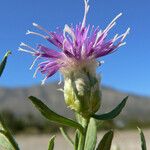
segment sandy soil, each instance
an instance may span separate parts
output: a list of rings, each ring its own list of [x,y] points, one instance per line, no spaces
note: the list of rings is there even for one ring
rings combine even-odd
[[[129,131],[115,131],[115,136],[113,142],[112,150],[114,150],[114,147],[119,146],[120,148],[120,150],[141,150],[140,143],[140,138],[137,130],[133,130]],[[15,137],[18,142],[21,150],[47,150],[48,148],[48,142],[50,138],[53,135],[19,135]],[[55,150],[73,150],[73,148],[64,140],[60,134],[58,134],[56,135]],[[150,148],[150,129],[146,129],[148,130],[144,130],[144,132],[147,142],[147,149],[149,150]],[[104,133],[104,132],[98,134],[98,139],[100,139]]]

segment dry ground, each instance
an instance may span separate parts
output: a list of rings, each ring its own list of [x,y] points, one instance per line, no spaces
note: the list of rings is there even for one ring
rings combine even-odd
[[[132,130],[128,131],[116,131],[115,133],[115,137],[114,137],[112,149],[113,150],[113,146],[114,148],[116,145],[120,147],[120,150],[141,150],[140,145],[140,139],[137,130]],[[21,150],[47,150],[48,140],[49,142],[50,136],[51,135],[19,135],[15,137],[18,142]],[[64,140],[60,134],[57,134],[56,137],[55,150],[72,150],[73,148]],[[144,132],[147,142],[147,149],[150,150],[150,129],[146,129],[148,130],[144,130]],[[104,132],[98,134],[99,139],[101,138],[104,133]]]

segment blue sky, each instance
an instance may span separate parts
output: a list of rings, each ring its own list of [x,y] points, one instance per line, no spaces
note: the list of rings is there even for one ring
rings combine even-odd
[[[103,30],[109,22],[118,14],[122,11],[123,15],[118,21],[117,24],[110,34],[110,38],[114,33],[122,33],[129,27],[132,29],[126,40],[127,44],[119,49],[117,52],[102,58],[106,63],[96,71],[102,75],[102,84],[113,87],[120,90],[145,95],[150,95],[150,51],[150,19],[148,15],[150,14],[150,1],[148,0],[100,0],[90,0],[90,9],[87,20],[87,23],[102,27]],[[29,54],[23,53],[17,51],[20,42],[24,42],[34,47],[35,47],[37,43],[42,43],[51,46],[51,45],[42,39],[31,35],[27,36],[24,34],[28,29],[35,30],[32,26],[32,22],[36,22],[51,31],[54,31],[56,27],[60,26],[63,30],[64,25],[72,23],[75,24],[81,22],[83,17],[84,5],[83,0],[12,0],[14,1],[6,0],[1,0],[0,11],[0,59],[7,50],[11,50],[12,54],[9,58],[7,66],[2,78],[0,80],[0,86],[11,87],[28,86],[38,84],[41,82],[42,77],[40,73],[36,79],[32,78],[35,68],[31,72],[29,69],[33,59]],[[59,79],[59,74],[57,74],[47,81],[50,82]]]

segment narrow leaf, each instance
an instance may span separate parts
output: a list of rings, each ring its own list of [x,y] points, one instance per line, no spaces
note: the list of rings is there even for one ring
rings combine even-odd
[[[74,143],[65,130],[64,130],[61,126],[60,131],[63,136],[71,145],[72,147],[74,144]]]
[[[97,130],[96,123],[95,119],[91,118],[89,123],[88,126],[86,134],[85,145],[84,150],[94,150],[95,148],[97,137]]]
[[[114,134],[113,131],[108,131],[103,137],[98,146],[96,150],[110,150],[113,137]]]
[[[49,143],[48,150],[53,150],[54,148],[54,146],[55,136],[54,136],[50,139]]]
[[[9,50],[5,55],[1,63],[0,64],[0,76],[1,76],[3,72],[6,65],[7,59],[9,54],[11,54],[11,52]]]
[[[94,118],[100,120],[110,120],[114,118],[120,114],[126,103],[128,98],[128,97],[129,96],[125,97],[121,103],[115,108],[110,112],[105,114],[97,115],[95,114],[91,116]]]
[[[142,150],[147,150],[146,145],[145,137],[143,132],[139,127],[138,129],[140,134],[141,142],[141,146]]]
[[[11,133],[7,127],[2,117],[1,116],[0,114],[0,150],[2,148],[6,150],[19,150],[18,144],[17,144],[15,140],[11,134]]]
[[[9,135],[7,134],[8,133],[2,130],[0,130],[0,150],[2,149],[9,150],[16,150],[16,149],[12,143],[10,138],[9,140]]]
[[[40,100],[35,97],[31,96],[29,98],[35,106],[41,113],[44,117],[53,122],[61,124],[67,126],[73,127],[80,130],[81,133],[82,131],[82,134],[84,130],[82,126],[76,122],[70,119],[64,117],[57,114],[51,110]]]

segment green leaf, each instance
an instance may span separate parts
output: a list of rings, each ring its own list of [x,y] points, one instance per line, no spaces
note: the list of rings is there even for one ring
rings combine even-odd
[[[0,64],[0,76],[1,76],[3,72],[6,65],[7,59],[9,54],[11,54],[11,52],[9,50],[5,55],[1,63]]]
[[[110,131],[107,132],[103,137],[98,146],[96,150],[110,150],[113,137],[114,133],[114,132],[110,130]]]
[[[61,127],[60,130],[65,139],[71,144],[72,147],[74,145],[74,143],[65,130]]]
[[[6,135],[6,132],[2,130],[0,130],[0,149],[3,150],[15,150],[15,149],[8,139]]]
[[[128,98],[128,97],[129,96],[125,97],[121,103],[115,108],[110,112],[105,114],[97,115],[95,114],[91,116],[94,118],[100,120],[110,120],[114,118],[120,114],[126,103]]]
[[[145,137],[143,131],[138,127],[139,132],[140,134],[141,142],[141,146],[142,150],[147,150],[146,145]]]
[[[89,123],[88,126],[86,134],[85,145],[84,150],[94,150],[96,144],[97,136],[97,130],[96,123],[95,119],[91,118]]]
[[[62,125],[73,127],[80,130],[81,133],[85,132],[84,131],[83,127],[81,125],[74,121],[70,119],[64,117],[57,114],[51,110],[40,100],[35,97],[31,96],[29,98],[35,106],[41,113],[44,117],[53,122],[58,123]]]
[[[48,150],[53,150],[54,148],[54,146],[55,136],[54,136],[50,139],[49,143]]]
[[[2,117],[1,116],[0,114],[0,149],[9,150],[19,150],[18,144],[17,144],[15,140],[11,134],[4,121]]]
[[[75,150],[79,149],[78,148],[79,138],[79,132],[80,131],[76,130],[75,136],[74,149]]]
[[[0,130],[0,149],[9,150],[16,150],[16,149],[12,143],[10,138],[9,140],[9,135],[7,134],[8,133],[2,130]]]

